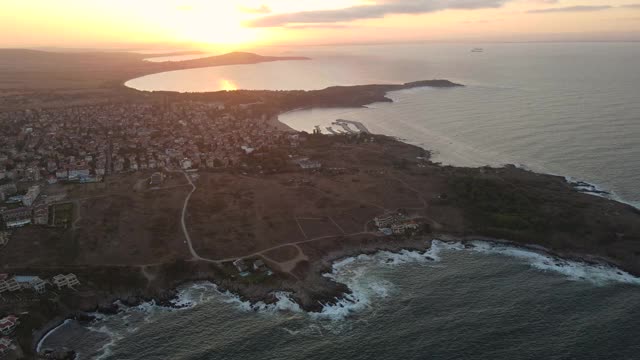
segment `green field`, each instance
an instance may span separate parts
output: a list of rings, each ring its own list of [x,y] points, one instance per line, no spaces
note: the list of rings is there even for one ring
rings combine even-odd
[[[50,219],[50,223],[54,226],[59,226],[64,227],[68,226],[72,223],[73,219],[73,203],[67,203],[65,204],[53,205],[51,210]]]

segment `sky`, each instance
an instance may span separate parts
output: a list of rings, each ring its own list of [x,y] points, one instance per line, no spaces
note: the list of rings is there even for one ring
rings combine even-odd
[[[312,45],[327,44],[432,41],[599,41],[640,40],[640,0],[275,0],[0,0],[0,47],[122,47],[176,44],[191,44],[202,47],[237,49],[273,45]]]

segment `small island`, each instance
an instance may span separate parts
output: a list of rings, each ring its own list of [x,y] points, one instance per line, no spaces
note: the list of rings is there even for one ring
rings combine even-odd
[[[606,198],[586,194],[562,177],[531,172],[514,166],[473,168],[446,166],[433,162],[428,151],[387,136],[356,129],[342,134],[296,132],[278,121],[278,115],[289,110],[316,107],[355,107],[388,100],[386,92],[425,86],[447,89],[462,86],[446,80],[429,80],[396,85],[390,84],[335,87],[314,91],[225,91],[206,93],[137,92],[122,85],[129,77],[170,69],[281,60],[252,54],[232,54],[171,64],[140,64],[140,56],[93,54],[97,63],[111,63],[111,70],[93,75],[88,69],[81,82],[61,80],[57,89],[17,84],[0,92],[1,190],[0,218],[3,228],[0,239],[0,317],[17,314],[19,325],[12,331],[18,351],[36,358],[36,345],[45,333],[69,318],[90,323],[89,312],[117,312],[116,299],[129,306],[153,299],[160,305],[172,307],[178,285],[205,279],[252,302],[274,303],[278,292],[284,291],[305,310],[315,312],[351,292],[346,286],[323,276],[337,259],[364,253],[410,249],[426,251],[434,239],[463,242],[477,239],[505,242],[564,258],[615,267],[640,276],[640,210]],[[42,71],[20,75],[20,79],[47,79],[55,73]],[[0,79],[12,75],[0,71]]]

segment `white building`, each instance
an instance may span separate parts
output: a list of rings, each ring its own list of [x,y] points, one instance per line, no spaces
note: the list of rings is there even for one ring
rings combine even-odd
[[[12,349],[14,349],[14,346],[11,339],[7,337],[4,337],[0,338],[0,357],[1,357],[7,352]]]
[[[393,214],[388,216],[383,216],[374,218],[374,221],[376,225],[376,227],[381,228],[387,228],[389,227],[396,222],[396,218]]]
[[[242,148],[240,149],[244,150],[247,155],[250,154],[255,151],[255,149],[249,146],[244,145],[240,147]]]
[[[322,167],[321,163],[317,161],[307,160],[302,160],[298,162],[299,166],[303,169],[318,169]]]
[[[23,197],[22,201],[25,206],[29,207],[33,205],[33,204],[37,199],[40,193],[40,186],[38,185],[34,185],[28,189],[28,191]]]
[[[57,289],[61,289],[64,287],[68,287],[72,288],[72,287],[80,284],[80,283],[75,274],[71,274],[63,275],[65,274],[60,274],[53,277],[53,283],[59,288]]]
[[[190,169],[192,166],[192,161],[190,159],[186,158],[180,161],[180,166],[181,164],[182,169]]]
[[[4,280],[0,280],[0,293],[7,291],[12,292],[17,291],[21,289],[21,287],[16,280],[12,278],[13,279]]]
[[[4,335],[8,335],[12,334],[15,330],[19,323],[19,322],[17,317],[12,315],[7,316],[7,317],[0,319],[0,334]]]
[[[41,294],[45,292],[46,290],[46,282],[40,278],[39,277],[35,277],[31,282],[30,284],[32,289],[36,292]]]

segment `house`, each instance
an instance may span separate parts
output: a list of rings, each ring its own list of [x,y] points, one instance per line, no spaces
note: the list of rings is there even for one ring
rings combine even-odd
[[[7,316],[7,317],[0,319],[0,334],[7,336],[13,333],[17,327],[19,323],[17,316],[11,315]]]
[[[242,276],[246,276],[250,273],[248,272],[249,268],[244,261],[245,260],[239,259],[235,261],[234,260],[233,264],[236,268],[240,274]]]
[[[76,275],[71,273],[71,274],[66,275],[67,281],[68,286],[71,287],[75,286],[80,285],[80,283],[76,276]]]
[[[306,159],[305,160],[301,160],[298,162],[299,166],[303,169],[318,169],[322,166],[320,162]]]
[[[33,278],[30,283],[32,289],[36,292],[40,294],[44,293],[46,290],[46,282],[40,278],[38,277]]]
[[[40,193],[40,186],[38,185],[34,185],[29,188],[28,191],[23,197],[22,201],[23,205],[29,207],[33,205],[33,204],[37,199]]]
[[[392,230],[394,234],[403,234],[408,230],[417,230],[419,226],[415,223],[406,223],[404,224],[398,224],[392,225],[391,230]]]
[[[55,172],[57,169],[57,165],[56,161],[52,160],[49,160],[47,163],[47,171],[51,172]]]
[[[67,179],[69,175],[67,170],[65,169],[61,169],[56,171],[56,175],[57,179]]]
[[[6,337],[1,337],[0,340],[0,357],[2,356],[10,350],[12,350],[13,346],[12,340],[10,338]]]
[[[75,274],[71,274],[63,275],[65,274],[60,274],[53,277],[53,283],[57,286],[59,290],[63,288],[63,287],[67,287],[72,288],[72,287],[80,284],[80,283]]]
[[[13,278],[12,279],[4,280],[7,291],[12,292],[20,290],[21,288],[20,284]]]
[[[190,159],[186,158],[184,158],[184,159],[180,161],[180,164],[181,168],[186,170],[191,168],[192,166],[192,162]]]
[[[17,192],[17,188],[15,184],[14,183],[10,183],[8,184],[0,185],[0,201],[5,201],[11,196],[16,194]]]
[[[376,225],[376,227],[381,228],[387,228],[394,224],[397,220],[396,216],[392,215],[387,215],[389,216],[383,216],[374,218],[374,221]]]
[[[254,261],[253,266],[254,271],[260,271],[266,268],[264,261],[259,259],[259,260]]]
[[[68,283],[65,275],[61,274],[60,274],[53,277],[53,284],[57,286],[59,290],[68,285]]]
[[[48,205],[38,205],[33,211],[33,223],[37,225],[46,225],[48,224],[49,216],[49,209]]]
[[[250,154],[255,151],[255,149],[251,147],[244,145],[240,147],[242,148],[240,149],[244,150],[245,154],[249,155]]]
[[[0,211],[0,218],[6,229],[20,227],[31,223],[31,209],[26,207],[17,208],[8,210]]]
[[[155,186],[161,185],[164,179],[162,173],[158,172],[157,172],[153,174],[152,175],[150,179],[150,185]]]
[[[46,282],[40,278],[36,276],[16,276],[12,279],[18,284],[21,289],[31,289],[37,292],[37,293],[41,293],[45,292],[46,288]]]

